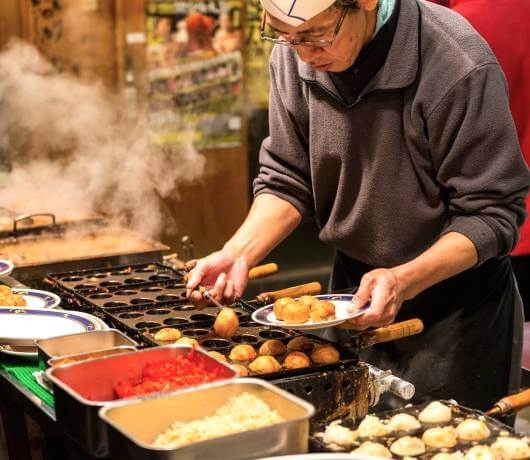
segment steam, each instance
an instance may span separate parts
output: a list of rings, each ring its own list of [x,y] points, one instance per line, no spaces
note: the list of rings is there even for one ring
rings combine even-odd
[[[205,159],[189,145],[170,150],[162,150],[150,144],[148,130],[143,126],[132,126],[120,116],[121,100],[109,94],[102,85],[82,83],[74,78],[57,72],[31,45],[16,41],[0,54],[0,158],[4,156],[11,169],[7,184],[0,189],[0,206],[26,212],[52,212],[60,219],[101,214],[148,237],[158,238],[167,222],[163,212],[163,199],[169,196],[178,197],[178,184],[196,180],[203,175]]]

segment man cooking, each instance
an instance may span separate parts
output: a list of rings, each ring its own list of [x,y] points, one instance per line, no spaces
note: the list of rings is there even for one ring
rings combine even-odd
[[[249,268],[257,264],[305,218],[315,218],[320,229],[319,238],[337,250],[329,291],[358,286],[354,302],[355,309],[372,302],[367,312],[343,325],[357,331],[415,317],[422,318],[425,328],[421,335],[373,347],[360,355],[362,359],[416,384],[416,399],[453,398],[465,405],[484,410],[508,393],[519,389],[521,308],[508,257],[518,239],[518,228],[525,218],[525,199],[529,182],[528,170],[522,158],[508,104],[504,77],[490,49],[464,19],[446,8],[419,0],[261,0],[265,15],[261,37],[276,42],[270,61],[270,136],[261,144],[259,173],[254,182],[254,202],[245,221],[222,249],[198,261],[187,286],[189,297],[199,305],[206,301],[195,288],[200,284],[210,286],[213,297],[222,301],[243,295]]]

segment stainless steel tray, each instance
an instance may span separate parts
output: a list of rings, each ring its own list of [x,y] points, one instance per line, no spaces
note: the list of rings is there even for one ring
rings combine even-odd
[[[112,348],[120,346],[139,347],[138,343],[119,331],[114,329],[108,329],[104,330],[100,330],[36,340],[35,343],[37,347],[39,359],[46,364],[50,359],[91,352]]]
[[[165,360],[189,353],[192,347],[188,345],[168,345],[160,347],[153,348],[55,367],[51,367],[46,370],[46,377],[52,382],[55,400],[56,419],[59,426],[75,440],[79,443],[81,447],[94,457],[104,457],[108,455],[108,443],[106,427],[98,416],[98,410],[105,405],[117,399],[114,389],[118,383],[123,380],[140,376],[146,364]],[[236,371],[226,364],[216,360],[203,351],[197,348],[197,358],[204,362],[208,369],[222,369],[226,374],[226,378],[233,378],[237,375]]]
[[[315,413],[312,405],[269,383],[258,379],[247,378],[206,384],[196,388],[114,403],[101,409],[99,413],[109,428],[110,450],[113,458],[171,460],[209,460],[233,460],[254,458],[263,456],[282,455],[308,452],[309,418]],[[282,423],[183,446],[178,448],[160,448],[152,446],[154,439],[168,428],[176,421],[189,421],[213,415],[218,408],[227,402],[229,398],[240,395],[245,392],[258,396],[285,419]]]
[[[114,355],[131,352],[137,350],[137,348],[132,346],[116,346],[118,347],[107,348],[100,350],[68,355],[49,359],[46,363],[48,367],[52,367],[56,366],[65,365],[88,360],[93,359],[97,359]]]

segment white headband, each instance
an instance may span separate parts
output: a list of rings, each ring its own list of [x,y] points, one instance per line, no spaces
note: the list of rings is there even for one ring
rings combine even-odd
[[[260,0],[263,8],[271,15],[285,23],[296,27],[300,25],[304,22],[312,18],[325,10],[335,3],[335,0]]]

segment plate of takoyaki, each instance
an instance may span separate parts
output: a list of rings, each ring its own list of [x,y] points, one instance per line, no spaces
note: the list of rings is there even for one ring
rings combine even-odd
[[[61,301],[60,297],[53,293],[46,291],[33,289],[17,288],[11,288],[5,285],[0,285],[0,307],[45,308],[54,308],[58,306]]]
[[[314,296],[306,295],[295,299],[288,297],[281,298],[277,300],[272,304],[263,307],[255,311],[252,315],[252,319],[256,322],[268,326],[283,327],[302,330],[315,329],[334,326],[342,323],[348,320],[363,314],[369,306],[368,304],[358,310],[352,310],[353,294],[326,294]]]

